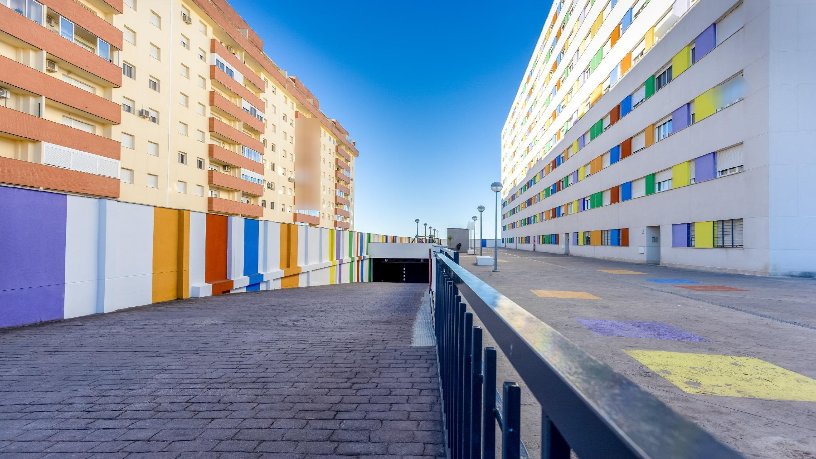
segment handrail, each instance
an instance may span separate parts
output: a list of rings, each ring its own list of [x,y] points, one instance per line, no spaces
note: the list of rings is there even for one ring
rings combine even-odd
[[[444,293],[445,281],[453,284],[453,296],[462,295],[542,407],[542,457],[564,457],[564,443],[580,457],[651,458],[738,458],[743,456],[718,441],[710,434],[677,413],[645,390],[588,354],[551,327],[445,256],[436,255],[437,295]],[[472,356],[481,355],[481,350],[474,349]],[[456,332],[467,336],[469,330]]]

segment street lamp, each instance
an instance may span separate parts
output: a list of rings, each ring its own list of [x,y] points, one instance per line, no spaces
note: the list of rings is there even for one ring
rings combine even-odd
[[[420,221],[419,219],[415,219],[416,227],[416,236],[415,241],[418,242],[419,223]]]
[[[473,238],[474,248],[473,246],[474,256],[475,254],[476,234],[476,229],[475,224],[477,220],[478,217],[477,216],[473,216],[472,219],[474,223],[473,232]]]
[[[480,219],[479,238],[479,256],[483,255],[482,246],[481,242],[483,238],[483,216],[482,214],[485,209],[485,205],[480,205],[477,207],[477,211],[478,209],[480,216],[479,214]],[[475,233],[475,229],[474,227],[474,231]]]
[[[434,234],[434,230],[432,226],[429,226],[429,229],[430,239],[433,244]]]
[[[498,223],[499,201],[499,193],[502,189],[502,184],[499,182],[493,182],[491,185],[491,189],[495,194],[495,209],[494,222],[495,226],[494,241],[494,267],[493,272],[498,272],[498,246],[497,244],[499,228]]]

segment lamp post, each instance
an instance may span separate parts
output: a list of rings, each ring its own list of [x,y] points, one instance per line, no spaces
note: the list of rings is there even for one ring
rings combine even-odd
[[[425,228],[425,241],[427,244],[427,234],[428,236],[427,231],[428,225],[427,223],[423,223],[423,224]]]
[[[419,219],[415,219],[416,227],[416,236],[415,241],[418,242],[419,228],[419,224],[420,220]]]
[[[495,194],[495,211],[494,222],[495,226],[494,241],[494,267],[493,272],[498,272],[498,247],[497,243],[499,231],[498,221],[499,203],[499,193],[502,189],[502,184],[499,182],[493,182],[491,185],[491,189]]]
[[[482,246],[481,242],[483,238],[483,211],[485,210],[485,206],[480,204],[477,208],[477,211],[478,209],[480,215],[478,216],[480,217],[479,221],[480,225],[479,230],[479,256],[483,255]],[[474,227],[474,231],[475,233],[475,229]]]
[[[478,217],[477,216],[473,216],[472,219],[474,223],[473,232],[473,241],[474,247],[473,245],[474,256],[476,252],[476,250],[475,252],[476,238],[476,228],[475,224],[477,220]]]

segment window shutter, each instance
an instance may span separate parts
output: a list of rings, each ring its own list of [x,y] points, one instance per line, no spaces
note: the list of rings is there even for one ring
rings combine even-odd
[[[672,184],[672,188],[680,188],[686,186],[690,184],[690,162],[685,162],[676,165],[672,167],[671,172]]]

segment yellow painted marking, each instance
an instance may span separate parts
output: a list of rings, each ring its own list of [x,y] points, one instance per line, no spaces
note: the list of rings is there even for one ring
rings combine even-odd
[[[611,274],[622,275],[641,275],[646,273],[634,271],[622,269],[601,269],[603,270],[599,270],[599,271]]]
[[[775,400],[804,401],[816,402],[816,380],[756,358],[722,355],[670,352],[666,351],[628,350],[628,354],[653,371],[665,378],[685,392],[695,394]]]
[[[573,291],[540,290],[531,290],[536,296],[540,297],[549,298],[572,299],[597,300],[601,298],[587,292]]]

